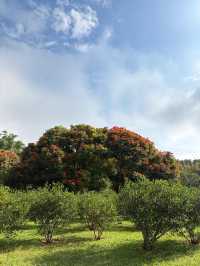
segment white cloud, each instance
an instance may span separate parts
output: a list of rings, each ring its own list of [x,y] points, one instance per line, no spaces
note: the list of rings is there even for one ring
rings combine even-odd
[[[193,89],[193,83],[180,83],[177,76],[174,80],[173,75],[178,72],[173,70],[181,67],[174,63],[168,62],[166,58],[162,58],[159,62],[155,55],[142,55],[130,50],[117,50],[104,42],[91,50],[89,56],[91,60],[88,64],[93,64],[98,71],[90,72],[93,81],[93,85],[98,92],[99,98],[103,99],[103,103],[105,110],[105,119],[110,126],[115,125],[119,125],[127,127],[153,140],[160,149],[170,151],[180,158],[186,157],[189,158],[200,158],[200,141],[199,137],[200,125],[199,121],[200,113],[200,88]]]
[[[76,43],[74,46],[75,49],[79,51],[84,53],[89,51],[89,48],[90,50],[93,46],[87,43]]]
[[[53,29],[57,32],[62,32],[66,34],[68,34],[71,27],[71,23],[72,23],[71,17],[67,14],[66,14],[64,10],[59,8],[56,8],[53,13],[55,21],[54,21],[53,25]]]
[[[78,40],[88,36],[91,34],[92,30],[96,28],[98,24],[98,20],[97,16],[96,11],[91,8],[91,7],[87,6],[87,7],[78,9],[72,8],[68,11],[67,11],[62,7],[58,7],[54,9],[53,15],[54,19],[53,28],[56,32],[60,32],[73,39],[77,39]]]
[[[34,1],[30,1],[31,8],[24,8],[20,2],[16,2],[8,0],[7,2],[3,1],[0,6],[0,10],[1,22],[0,29],[2,28],[4,33],[8,36],[12,38],[18,38],[23,37],[25,41],[27,37],[32,39],[36,38],[37,40],[41,39],[48,26],[48,20],[50,15],[50,11],[51,11],[49,7],[41,4],[41,5],[36,4]]]
[[[48,48],[51,47],[55,46],[57,42],[55,41],[51,41],[47,42],[43,45]]]
[[[113,30],[111,28],[107,27],[104,31],[102,37],[101,38],[102,42],[104,40],[106,42],[110,40],[112,38],[113,34]]]
[[[98,17],[96,11],[91,8],[91,7],[84,4],[71,4],[70,1],[64,0],[57,0],[54,6],[42,4],[39,4],[33,0],[29,0],[26,6],[19,2],[15,2],[2,0],[0,4],[0,17],[1,15],[0,28],[4,34],[13,39],[20,39],[26,43],[31,43],[37,46],[45,46],[44,44],[49,41],[49,36],[55,36],[55,32],[57,33],[57,37],[60,38],[60,44],[62,45],[64,40],[68,39],[68,41],[73,42],[88,37],[97,26],[98,24]]]
[[[68,126],[71,124],[83,122],[96,125],[104,125],[105,123],[100,114],[101,108],[95,96],[90,89],[88,81],[82,70],[82,63],[79,57],[74,57],[70,55],[61,56],[44,51],[26,47],[18,44],[6,47],[0,49],[0,55],[1,59],[0,64],[0,130],[7,129],[18,134],[23,139],[27,141],[35,141],[45,130],[53,126],[62,124]]]
[[[72,34],[72,38],[77,39],[81,39],[82,37],[89,36],[93,29],[96,28],[97,24],[98,24],[98,20],[96,12],[92,8],[88,6],[83,10],[77,10],[73,9],[70,11],[70,15],[72,19],[73,23]]]

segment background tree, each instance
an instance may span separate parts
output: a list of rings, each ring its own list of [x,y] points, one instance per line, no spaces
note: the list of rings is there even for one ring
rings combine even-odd
[[[15,166],[19,163],[19,158],[17,154],[11,151],[4,150],[0,150],[0,184],[4,184],[7,180],[8,176],[9,176],[12,169]]]
[[[144,175],[150,179],[168,179],[175,178],[178,174],[178,166],[177,162],[171,153],[167,152],[163,153],[156,149],[153,143],[149,140],[135,133],[124,128],[115,127],[109,130],[106,128],[97,128],[86,125],[76,125],[69,128],[57,127],[51,129],[44,133],[36,144],[30,144],[25,148],[20,157],[21,159],[19,164],[14,170],[8,184],[13,186],[26,185],[40,186],[45,184],[59,181],[64,183],[70,190],[77,191],[86,191],[93,190],[100,191],[109,185],[111,181],[113,187],[117,192],[120,186],[123,186],[126,180],[135,180],[135,173]]]
[[[108,171],[112,171],[112,162],[108,157],[108,153],[107,149],[104,144],[107,136],[107,128],[96,128],[86,125],[79,125],[70,127],[68,138],[68,148],[66,152],[66,181],[71,178],[79,180],[79,189],[83,191],[84,190],[99,190],[105,187],[108,182]]]
[[[17,135],[10,133],[9,133],[6,131],[2,131],[0,134],[0,150],[7,150],[17,153],[15,154],[20,154],[25,146],[22,141],[18,140],[17,139]]]
[[[21,155],[20,163],[15,166],[12,170],[10,175],[6,183],[8,185],[14,187],[22,188],[30,185],[34,187],[43,186],[47,183],[62,182],[64,177],[64,168],[63,163],[64,157],[64,153],[58,146],[54,145],[43,147],[33,144],[29,144],[24,150]]]
[[[180,179],[179,177],[180,182],[190,187],[200,187],[200,160],[181,160],[183,161],[179,161],[181,168]]]
[[[124,128],[114,127],[108,131],[107,146],[110,152],[110,156],[116,159],[116,174],[110,177],[113,182],[117,191],[120,186],[124,184],[127,179],[134,180],[135,178],[134,173],[137,172],[144,175],[150,179],[166,179],[175,178],[178,174],[178,165],[175,159],[171,153],[162,153],[155,148],[154,144],[150,140]]]
[[[115,161],[108,156],[108,150],[104,145],[107,134],[107,129],[98,129],[85,125],[78,125],[76,126],[72,126],[69,130],[62,127],[56,127],[49,130],[42,136],[36,144],[30,144],[26,147],[21,155],[21,160],[19,165],[14,169],[12,177],[7,185],[16,186],[31,185],[36,186],[40,186],[45,184],[59,181],[64,183],[69,189],[77,191],[94,190],[98,190],[105,189],[109,184],[109,175],[114,169]]]

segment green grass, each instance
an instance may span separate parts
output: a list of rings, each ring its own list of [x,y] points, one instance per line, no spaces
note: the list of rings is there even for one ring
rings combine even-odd
[[[92,233],[86,230],[82,225],[78,224],[73,225],[65,230],[58,232],[56,236],[60,241],[50,245],[45,245],[40,242],[40,236],[37,234],[35,225],[29,224],[14,240],[8,241],[4,240],[2,236],[0,238],[0,265],[7,266],[63,266],[131,266],[154,265],[162,266],[167,265],[180,266],[185,265],[194,266],[200,266],[200,247],[192,247],[187,245],[182,239],[169,235],[158,241],[153,252],[146,252],[141,248],[142,242],[142,238],[140,233],[134,230],[133,226],[130,223],[124,222],[121,224],[115,224],[103,235],[103,239],[99,241],[94,241]]]

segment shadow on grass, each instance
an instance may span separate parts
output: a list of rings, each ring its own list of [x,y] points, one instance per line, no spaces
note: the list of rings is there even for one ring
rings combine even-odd
[[[36,225],[33,223],[28,223],[24,224],[21,228],[23,230],[36,230],[37,229],[37,225]]]
[[[11,239],[1,239],[0,242],[0,254],[7,252],[11,252],[18,248],[19,248],[22,250],[26,250],[32,248],[55,247],[62,246],[67,245],[65,246],[73,245],[78,246],[84,242],[91,241],[92,241],[92,239],[88,237],[89,238],[83,237],[75,237],[77,236],[69,237],[64,237],[60,236],[56,237],[57,236],[54,237],[55,241],[51,244],[46,245],[42,240],[43,240],[42,237],[37,239],[15,239],[17,238]]]
[[[61,266],[59,265],[66,266],[108,266],[132,266],[134,265],[141,266],[145,264],[150,265],[158,265],[163,261],[167,261],[176,259],[184,255],[190,255],[198,249],[198,248],[191,247],[182,242],[168,240],[166,241],[159,241],[152,252],[146,252],[141,248],[142,242],[140,241],[134,241],[130,243],[123,244],[116,246],[113,248],[103,248],[97,245],[91,246],[86,249],[76,247],[72,250],[68,249],[60,251],[52,252],[51,254],[45,255],[34,260],[34,265],[47,266]]]
[[[24,249],[28,249],[32,247],[39,247],[40,245],[40,241],[36,239],[9,239],[11,240],[5,239],[1,239],[0,242],[0,253],[10,252],[20,247],[20,248]]]
[[[115,223],[117,224],[113,224],[113,226],[110,226],[107,230],[107,231],[112,232],[136,232],[137,230],[133,224],[129,225],[125,225],[120,223]]]

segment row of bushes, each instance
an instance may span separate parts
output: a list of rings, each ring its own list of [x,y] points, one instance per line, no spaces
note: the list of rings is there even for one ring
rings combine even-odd
[[[119,195],[119,201],[120,209],[123,214],[134,222],[137,229],[142,232],[142,235],[144,240],[143,245],[144,249],[148,250],[152,249],[156,241],[168,232],[177,233],[182,236],[191,244],[196,244],[200,243],[200,236],[198,232],[196,232],[197,228],[200,224],[200,193],[199,189],[193,188],[189,188],[178,183],[172,183],[165,181],[158,181],[152,182],[146,179],[144,179],[137,183],[129,183],[122,189]]]
[[[94,192],[90,192],[82,194],[76,194],[64,191],[64,187],[58,183],[53,185],[24,192],[16,191],[12,191],[8,188],[3,186],[0,187],[0,232],[4,234],[8,239],[14,236],[18,230],[22,229],[25,222],[31,221],[38,225],[38,231],[44,238],[45,243],[51,243],[53,240],[53,235],[56,229],[60,227],[65,227],[70,223],[78,220],[85,223],[89,230],[93,231],[95,240],[100,240],[103,232],[107,225],[115,220],[117,216],[117,202],[116,194],[112,191],[105,191],[100,193]]]
[[[200,237],[196,230],[200,223],[200,191],[194,188],[189,188],[177,183],[170,183],[166,181],[150,181],[144,178],[135,183],[127,183],[118,195],[112,191],[96,192],[91,192],[80,194],[69,193],[64,191],[62,185],[55,185],[25,192],[15,191],[11,191],[7,188],[3,187],[0,188],[0,230],[7,237],[11,237],[28,220],[36,222],[39,233],[43,236],[46,243],[52,243],[54,232],[59,227],[64,227],[68,224],[78,219],[86,224],[89,230],[93,231],[95,240],[101,239],[103,232],[110,223],[116,220],[119,215],[124,218],[131,220],[139,231],[141,231],[144,240],[143,247],[147,250],[151,250],[158,239],[168,232],[177,233],[183,236],[192,244],[196,244],[200,242]]]

